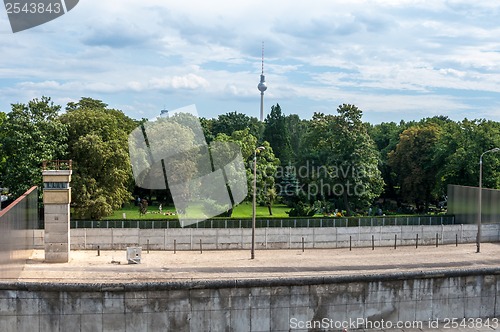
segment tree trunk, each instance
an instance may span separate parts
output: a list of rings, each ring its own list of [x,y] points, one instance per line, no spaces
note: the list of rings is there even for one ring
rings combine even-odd
[[[351,216],[351,210],[349,205],[347,192],[348,191],[344,190],[343,196],[345,208],[346,208],[346,214],[347,216]]]
[[[268,204],[268,207],[269,215],[272,216],[272,205],[270,204]]]

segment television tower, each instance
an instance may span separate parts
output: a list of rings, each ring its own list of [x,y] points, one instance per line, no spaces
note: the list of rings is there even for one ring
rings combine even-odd
[[[258,84],[258,88],[261,93],[260,113],[260,121],[263,122],[264,120],[264,91],[268,90],[267,89],[267,86],[265,82],[264,69],[264,42],[262,42],[262,71],[260,77],[260,83]]]

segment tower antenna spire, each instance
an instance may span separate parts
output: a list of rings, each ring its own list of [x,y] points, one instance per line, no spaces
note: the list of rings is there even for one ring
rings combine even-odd
[[[261,93],[260,115],[260,121],[263,122],[264,120],[264,91],[268,90],[267,89],[267,86],[265,82],[264,69],[264,40],[262,43],[262,60],[261,69],[260,82],[258,85],[258,89]]]
[[[264,41],[262,41],[262,69],[261,73],[263,76],[264,72]]]

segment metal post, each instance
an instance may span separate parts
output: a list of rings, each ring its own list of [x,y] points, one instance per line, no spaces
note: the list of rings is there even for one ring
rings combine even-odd
[[[374,235],[372,235],[372,250],[374,250]]]
[[[253,168],[254,168],[253,189],[253,202],[252,211],[253,209],[252,218],[252,229],[251,248],[251,259],[255,259],[255,235],[256,213],[256,168],[257,162],[256,155],[257,151],[261,151],[265,149],[265,148],[261,146],[255,149],[254,152]],[[263,92],[262,95],[263,97]]]
[[[349,249],[351,252],[352,248],[352,236],[350,236],[349,239]]]
[[[202,240],[201,238],[199,242],[200,244],[200,254],[204,253],[203,252],[202,247]]]
[[[417,232],[416,237],[416,249],[418,249],[418,244],[419,236]]]
[[[97,249],[97,256],[100,256],[100,247],[98,244]]]
[[[480,157],[479,166],[479,184],[478,203],[477,230],[476,247],[477,245],[477,253],[480,253],[481,231],[482,215],[482,164],[483,164],[482,160],[484,155],[488,153],[493,153],[500,152],[500,148],[497,147],[487,151],[483,152]]]
[[[394,249],[398,248],[397,247],[397,234],[395,234],[395,236]]]
[[[149,255],[149,238],[147,241],[147,252]]]
[[[479,170],[480,168],[479,177],[479,184],[478,203],[478,207],[477,228],[477,233],[476,244],[477,248],[476,252],[480,254],[481,230],[481,225],[482,219],[481,221],[482,215],[482,158],[484,154],[484,152],[480,157],[480,161]]]
[[[254,167],[253,191],[253,195],[252,216],[252,226],[251,245],[251,259],[255,259],[255,232],[256,212],[256,149],[254,152],[253,169]]]
[[[306,251],[305,250],[305,241],[303,236],[302,238],[302,252]]]
[[[176,239],[174,239],[174,254],[176,254]]]
[[[436,247],[438,247],[438,243],[439,237],[438,233],[436,233]]]

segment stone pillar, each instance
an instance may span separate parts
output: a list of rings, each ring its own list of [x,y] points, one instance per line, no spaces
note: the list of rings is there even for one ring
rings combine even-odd
[[[44,239],[45,251],[45,262],[54,263],[61,263],[69,261],[70,244],[70,213],[71,191],[70,185],[72,170],[48,170],[44,169],[42,173],[44,185],[43,192],[45,231]]]

